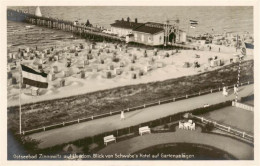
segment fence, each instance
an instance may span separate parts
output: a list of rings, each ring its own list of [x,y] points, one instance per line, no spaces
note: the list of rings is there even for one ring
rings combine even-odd
[[[244,109],[250,111],[254,111],[254,107],[241,103],[233,101],[232,102],[232,106],[233,106]]]
[[[254,138],[253,136],[246,133],[247,132],[240,131],[229,126],[226,126],[222,124],[217,123],[216,121],[211,121],[213,120],[206,119],[202,117],[197,116],[190,114],[189,115],[190,117],[200,121],[205,124],[213,124],[215,128],[217,128],[221,130],[229,133],[233,135],[235,135],[250,141],[253,143],[254,142]]]
[[[213,89],[206,91],[201,91],[197,93],[186,95],[179,97],[162,100],[160,100],[157,102],[145,104],[138,106],[130,108],[127,108],[123,110],[115,111],[107,113],[89,117],[84,118],[70,121],[57,124],[50,125],[48,126],[44,126],[40,128],[33,129],[25,131],[23,131],[23,135],[35,133],[44,131],[56,128],[58,128],[70,125],[88,121],[105,117],[113,115],[119,114],[122,112],[120,111],[129,112],[145,108],[168,103],[182,100],[190,98],[195,97],[202,95],[208,94],[221,91],[222,90],[219,86],[219,88]],[[239,84],[242,85],[240,86],[252,84],[255,82],[251,82],[250,81]],[[229,90],[229,88],[233,88],[235,86],[233,85],[229,85],[231,86],[227,86]]]

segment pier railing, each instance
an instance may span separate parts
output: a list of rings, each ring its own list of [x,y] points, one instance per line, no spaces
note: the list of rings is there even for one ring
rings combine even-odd
[[[62,127],[70,125],[88,121],[105,117],[113,115],[119,114],[122,112],[120,111],[129,112],[154,106],[158,105],[163,104],[169,103],[186,99],[199,96],[202,95],[210,94],[211,93],[218,92],[222,91],[222,88],[218,88],[205,91],[201,91],[197,93],[191,94],[187,94],[183,96],[161,100],[151,103],[145,103],[139,106],[128,108],[121,110],[111,112],[97,115],[83,118],[75,120],[69,121],[51,125],[45,126],[39,128],[23,131],[23,134],[26,135],[30,134],[44,131]],[[247,81],[249,82],[240,83],[241,86],[246,85],[252,84],[255,82]],[[231,85],[226,87],[229,89],[234,87],[234,85]]]
[[[39,26],[42,26],[53,29],[57,29],[74,33],[82,37],[88,37],[99,38],[105,40],[110,40],[123,41],[125,40],[117,36],[108,34],[101,32],[102,31],[100,28],[76,24],[74,22],[66,20],[62,20],[57,18],[45,17],[39,17],[35,15],[19,10],[7,9],[7,19],[10,20],[14,21],[25,22]]]

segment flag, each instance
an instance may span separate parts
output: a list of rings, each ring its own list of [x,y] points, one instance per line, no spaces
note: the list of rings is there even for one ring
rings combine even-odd
[[[192,29],[196,28],[196,25],[198,25],[198,21],[190,20],[190,28],[194,28]]]
[[[190,24],[193,25],[198,25],[198,21],[190,20]]]
[[[245,48],[252,49],[254,49],[254,45],[253,44],[244,42],[244,44]]]
[[[31,68],[21,64],[22,72],[22,78],[23,84],[27,84],[35,87],[42,88],[47,88],[48,86],[47,78],[47,74],[46,73],[37,71]]]

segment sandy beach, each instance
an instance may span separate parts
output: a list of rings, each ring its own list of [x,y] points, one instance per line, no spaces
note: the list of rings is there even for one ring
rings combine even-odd
[[[110,43],[97,43],[94,46],[84,40],[79,39],[63,42],[54,48],[50,54],[44,54],[41,59],[46,62],[43,66],[44,72],[54,74],[55,78],[48,81],[49,85],[47,89],[39,89],[39,96],[31,96],[31,87],[27,85],[22,89],[21,100],[22,104],[60,98],[87,93],[107,89],[123,86],[159,81],[185,76],[198,74],[204,72],[214,70],[234,62],[238,62],[237,55],[241,53],[233,47],[229,47],[210,44],[210,45],[199,45],[200,50],[179,50],[177,53],[176,50],[160,50],[154,55],[155,50],[147,50],[140,48],[128,47],[128,48]],[[8,83],[8,106],[18,105],[19,101],[19,88],[18,84],[12,84],[9,78]],[[36,61],[40,61],[38,57],[31,60],[22,60],[22,64],[29,66],[36,69],[38,68]],[[19,68],[11,69],[12,78],[16,78],[19,83]],[[223,65],[213,65],[209,62],[209,58],[216,58],[222,61]],[[248,60],[253,59],[253,50],[247,49],[247,55],[243,60]],[[59,57],[55,61],[49,61],[48,57],[53,57],[55,53]],[[66,66],[68,57],[71,61],[71,67]],[[200,67],[194,67],[194,62],[198,62]],[[61,80],[65,80],[64,86],[60,86]],[[84,72],[85,77],[81,76]],[[229,61],[233,58],[233,62]],[[212,48],[209,51],[209,46]],[[80,45],[84,47],[79,48]],[[17,66],[19,66],[17,59]],[[145,57],[145,51],[147,55]]]

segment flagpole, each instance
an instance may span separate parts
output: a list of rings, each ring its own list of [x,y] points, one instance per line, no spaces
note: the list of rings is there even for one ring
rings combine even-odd
[[[22,133],[22,123],[21,120],[22,122],[21,116],[21,112],[22,114],[21,109],[21,85],[22,81],[21,72],[21,58],[22,58],[20,53],[20,59],[19,57],[20,65],[20,71],[19,75],[20,79],[19,86],[19,107],[20,105],[19,110],[19,126],[20,136]]]

